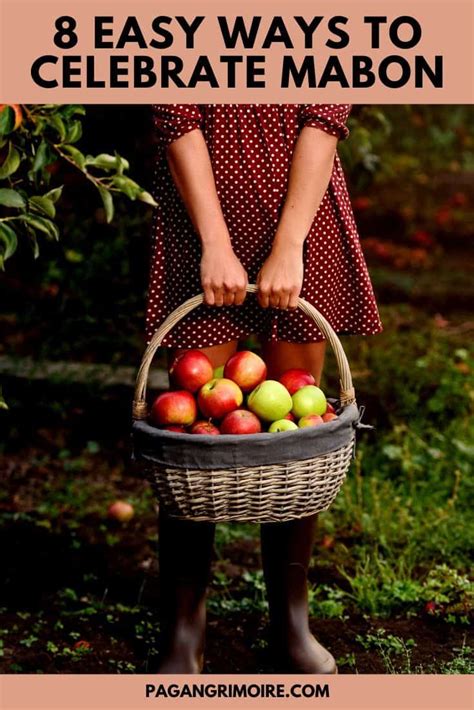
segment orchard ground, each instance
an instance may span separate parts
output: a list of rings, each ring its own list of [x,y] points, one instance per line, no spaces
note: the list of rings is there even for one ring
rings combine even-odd
[[[341,673],[474,672],[471,627],[473,591],[468,575],[472,561],[473,517],[473,359],[468,347],[474,328],[471,312],[474,288],[468,273],[471,264],[472,142],[468,109],[451,107],[365,107],[352,121],[352,140],[341,147],[385,328],[378,337],[343,339],[353,373],[359,403],[366,406],[364,421],[375,424],[376,431],[360,435],[356,460],[332,509],[321,515],[310,575],[311,626],[315,634],[335,654]],[[156,503],[147,484],[130,462],[130,388],[56,376],[36,380],[11,375],[3,378],[3,393],[10,410],[0,410],[0,550],[3,583],[0,589],[0,673],[131,673],[154,671],[159,651]],[[143,312],[150,214],[137,204],[117,204],[116,222],[107,226],[96,198],[74,173],[54,173],[66,185],[60,214],[63,241],[42,244],[41,258],[34,263],[26,246],[20,246],[0,282],[0,355],[24,359],[138,366],[143,346]],[[266,653],[267,612],[259,556],[258,526],[218,525],[213,580],[210,592],[206,672],[271,671]],[[139,165],[153,167],[138,108],[109,108],[88,109],[88,152],[119,149]],[[121,498],[135,507],[135,518],[123,525],[106,516],[110,504]],[[322,388],[330,395],[337,393],[337,373],[330,357]],[[123,131],[124,120],[137,130]],[[145,173],[134,176],[147,184]]]
[[[468,622],[472,611],[472,589],[467,578],[473,526],[468,502],[472,497],[472,448],[469,444],[469,384],[473,366],[463,346],[464,319],[456,317],[442,323],[404,305],[383,308],[386,333],[362,344],[346,340],[361,403],[367,404],[366,420],[377,424],[377,432],[360,437],[358,455],[342,493],[331,510],[321,515],[312,568],[310,602],[313,631],[338,659],[341,672],[468,672],[474,668]],[[0,461],[5,480],[0,499],[0,531],[4,578],[1,606],[1,672],[152,672],[159,651],[156,504],[148,486],[129,462],[129,396],[120,388],[99,392],[80,387],[15,381],[10,388],[10,437]],[[209,597],[208,672],[271,672],[266,655],[266,605],[260,563],[257,525],[218,525],[214,576]],[[108,506],[117,498],[133,503],[136,517],[125,525],[107,518]],[[336,387],[334,367],[330,366],[325,389]]]

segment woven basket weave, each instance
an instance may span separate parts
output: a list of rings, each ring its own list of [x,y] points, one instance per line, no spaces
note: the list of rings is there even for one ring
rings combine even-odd
[[[203,302],[203,294],[188,300],[170,315],[155,333],[144,354],[137,377],[133,407],[134,433],[141,435],[135,439],[135,456],[146,463],[146,471],[160,504],[171,516],[195,521],[280,522],[308,516],[325,510],[331,505],[343,483],[353,455],[355,433],[354,428],[358,415],[349,365],[339,339],[326,319],[309,302],[299,299],[298,308],[313,320],[329,342],[336,356],[340,377],[340,418],[321,427],[327,442],[329,431],[334,432],[335,449],[315,454],[318,432],[311,428],[279,434],[264,434],[238,437],[239,450],[244,451],[245,465],[208,467],[183,465],[179,447],[175,447],[174,460],[164,459],[161,455],[153,456],[153,448],[157,441],[179,441],[198,460],[212,451],[212,461],[219,461],[219,448],[238,438],[223,436],[219,437],[195,436],[155,430],[143,423],[147,416],[146,391],[149,369],[158,348],[169,331],[184,317]],[[252,456],[252,448],[277,441],[277,436],[279,444],[286,448],[284,462],[251,464],[260,458]],[[256,293],[256,285],[248,285],[248,293]],[[292,460],[291,453],[293,448],[298,450],[298,457]],[[346,414],[350,412],[349,423]],[[212,438],[212,442],[203,441]]]

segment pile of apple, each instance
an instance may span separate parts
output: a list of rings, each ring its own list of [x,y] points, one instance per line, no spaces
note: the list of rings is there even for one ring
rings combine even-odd
[[[202,435],[249,435],[265,431],[276,433],[306,427],[318,426],[337,418],[337,414],[321,389],[315,385],[314,377],[308,371],[301,369],[290,369],[283,374],[279,381],[267,379],[267,367],[262,358],[250,351],[240,351],[229,358],[225,365],[214,370],[209,358],[201,350],[189,350],[177,356],[169,371],[172,390],[159,395],[153,403],[150,414],[150,424],[169,431]]]

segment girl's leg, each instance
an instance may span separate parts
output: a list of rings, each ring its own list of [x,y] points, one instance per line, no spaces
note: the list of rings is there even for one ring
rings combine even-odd
[[[215,526],[210,523],[173,519],[160,510],[159,519],[159,556],[160,590],[161,652],[158,672],[171,674],[184,673],[198,673],[202,672],[205,638],[206,616],[206,595],[211,567]]]
[[[319,384],[323,369],[326,345],[325,341],[321,342],[305,344],[297,344],[280,341],[278,342],[266,342],[262,344],[263,357],[268,366],[268,376],[274,379],[278,379],[286,369],[299,368],[309,370],[315,378],[317,384]]]
[[[290,672],[313,673],[336,673],[336,665],[333,656],[316,640],[309,630],[307,576],[313,548],[317,517],[313,515],[302,519],[281,523],[262,524],[261,529],[261,541],[263,565],[270,611],[270,628],[272,648],[279,670]],[[297,344],[279,342],[264,344],[263,351],[269,371],[269,377],[277,379],[287,368],[303,368],[311,371],[317,383],[320,382],[324,361],[325,343]]]
[[[159,520],[159,561],[160,583],[160,607],[162,647],[158,672],[171,674],[184,673],[198,673],[202,671],[206,621],[206,594],[211,568],[215,527],[212,523],[188,521],[169,517],[160,509]],[[225,363],[226,359],[236,351],[237,343],[233,342],[211,348],[203,349],[215,367]],[[168,353],[171,361],[177,351]]]
[[[237,340],[222,344],[205,348],[201,348],[202,352],[208,356],[214,368],[224,364],[228,358],[236,352],[238,344]],[[175,349],[170,349],[168,353],[168,360],[170,365],[176,355],[184,352],[187,350],[177,348]]]

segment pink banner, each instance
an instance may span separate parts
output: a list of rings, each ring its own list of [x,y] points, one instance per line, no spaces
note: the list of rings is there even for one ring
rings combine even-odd
[[[139,710],[143,708],[159,707],[165,710],[181,707],[231,709],[273,707],[283,707],[287,710],[319,707],[333,710],[472,710],[473,679],[468,676],[400,675],[308,676],[243,676],[213,675],[197,676],[91,675],[14,675],[0,677],[0,707],[4,710],[113,710]]]
[[[1,33],[0,100],[6,103],[113,103],[194,102],[273,102],[428,103],[472,103],[474,98],[472,26],[473,3],[469,0],[393,0],[384,4],[374,0],[326,0],[315,4],[307,0],[242,0],[232,4],[209,0],[163,0],[158,3],[151,0],[79,0],[1,0]]]

